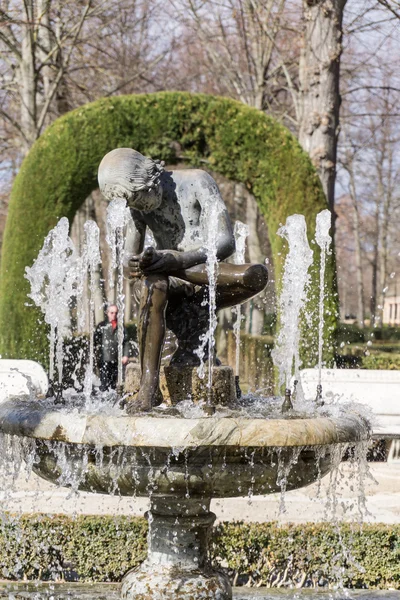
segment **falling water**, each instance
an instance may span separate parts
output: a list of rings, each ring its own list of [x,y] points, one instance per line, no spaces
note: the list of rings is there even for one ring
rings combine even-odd
[[[285,262],[281,293],[279,303],[280,320],[281,326],[272,355],[274,365],[279,369],[279,389],[284,384],[289,389],[294,361],[296,374],[299,367],[298,351],[300,335],[300,314],[306,299],[306,289],[309,279],[308,270],[312,262],[313,253],[309,246],[306,233],[306,223],[303,215],[292,215],[287,218],[286,224],[279,229],[277,233],[288,241],[289,249]]]
[[[100,233],[98,226],[94,221],[89,220],[84,224],[85,238],[85,242],[82,259],[83,272],[88,274],[89,282],[89,364],[88,362],[85,378],[84,391],[87,401],[90,397],[92,392],[93,380],[94,346],[95,310],[95,301],[94,303],[96,288],[95,273],[98,266],[101,262],[100,247],[99,245]]]
[[[246,239],[249,234],[249,227],[245,224],[239,221],[235,221],[234,232],[236,251],[233,260],[235,264],[243,264],[245,260]],[[235,369],[235,376],[238,377],[239,375],[240,347],[241,310],[241,305],[239,304],[234,307],[236,318],[234,326],[234,332],[236,344]]]
[[[126,205],[126,199],[117,198],[111,201],[107,209],[107,214],[106,227],[107,231],[106,240],[111,250],[111,259],[109,269],[109,285],[111,290],[114,286],[114,270],[117,269],[117,297],[116,302],[119,317],[118,322],[118,386],[122,386],[122,379],[123,375],[122,366],[122,354],[125,302],[125,296],[123,292],[123,277],[124,245],[125,241],[124,234],[124,227],[129,224],[132,218],[129,210]]]
[[[210,400],[212,388],[212,368],[214,360],[215,338],[214,334],[217,325],[216,306],[216,285],[218,269],[217,246],[219,222],[219,216],[222,210],[220,205],[209,201],[205,206],[202,213],[203,229],[206,233],[205,247],[207,252],[206,269],[208,280],[209,329],[200,339],[200,346],[197,351],[201,363],[198,369],[198,376],[204,378],[204,355],[206,347],[208,346],[208,380],[207,387]]]
[[[29,296],[42,311],[46,322],[50,327],[50,349],[49,376],[50,380],[54,381],[54,368],[56,362],[58,374],[58,380],[60,384],[62,380],[63,358],[63,336],[68,333],[70,325],[70,313],[71,301],[76,295],[77,279],[78,275],[76,250],[72,241],[69,236],[69,223],[67,218],[63,217],[47,236],[37,258],[31,267],[26,267],[25,276],[31,284],[31,292]]]
[[[316,218],[316,234],[315,238],[317,243],[321,250],[320,259],[320,286],[319,309],[319,326],[318,349],[318,368],[319,372],[318,379],[318,385],[321,386],[322,353],[323,347],[324,312],[325,286],[325,277],[326,257],[330,250],[332,239],[329,233],[331,226],[331,214],[329,210],[325,209],[318,214]]]

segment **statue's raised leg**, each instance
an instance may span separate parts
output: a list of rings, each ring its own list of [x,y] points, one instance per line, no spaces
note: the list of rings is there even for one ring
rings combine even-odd
[[[208,278],[205,265],[199,265],[176,274],[179,278],[194,285],[199,286],[196,292],[185,297],[177,295],[176,299],[172,289],[167,312],[167,325],[176,335],[178,342],[178,348],[171,360],[171,365],[182,366],[186,365],[197,366],[200,362],[196,351],[199,347],[201,338],[208,330],[209,324],[209,314],[207,302],[208,290]],[[253,264],[235,265],[227,263],[219,263],[218,270],[216,296],[217,310],[243,303],[261,292],[266,286],[268,279],[268,272],[265,266],[260,264]]]

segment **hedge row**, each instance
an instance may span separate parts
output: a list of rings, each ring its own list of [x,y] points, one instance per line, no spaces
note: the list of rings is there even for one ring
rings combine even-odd
[[[361,368],[366,369],[393,370],[400,370],[400,354],[388,353],[376,353],[361,357]]]
[[[223,565],[235,584],[278,586],[286,585],[321,586],[340,580],[346,587],[355,588],[400,589],[400,526],[379,524],[359,526],[342,524],[339,529],[329,523],[280,526],[276,523],[250,524],[233,522],[220,524],[214,529],[212,555],[214,563]],[[8,579],[78,579],[82,581],[118,582],[128,570],[143,560],[146,554],[147,523],[143,518],[82,516],[74,519],[64,516],[29,515],[17,518],[8,517],[0,530],[0,577]]]
[[[388,353],[373,353],[368,355],[359,355],[343,354],[335,356],[335,361],[338,368],[357,369],[380,370],[400,370],[400,354]]]
[[[400,344],[397,342],[376,342],[368,344],[364,343],[349,344],[343,347],[341,351],[344,355],[359,356],[368,356],[368,355],[384,353],[400,354]]]
[[[342,343],[346,344],[359,343],[365,343],[370,340],[374,343],[382,341],[383,342],[400,342],[400,327],[386,326],[379,328],[369,327],[365,327],[362,329],[356,324],[340,323],[336,329],[335,338],[338,345]]]

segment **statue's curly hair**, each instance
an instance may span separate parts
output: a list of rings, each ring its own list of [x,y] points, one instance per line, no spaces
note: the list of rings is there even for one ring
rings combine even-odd
[[[98,171],[98,178],[100,189],[104,196],[109,200],[116,198],[124,198],[128,200],[130,195],[135,192],[142,191],[148,191],[158,187],[161,175],[164,170],[164,162],[146,157],[140,153],[130,148],[117,148],[105,155],[100,164]]]

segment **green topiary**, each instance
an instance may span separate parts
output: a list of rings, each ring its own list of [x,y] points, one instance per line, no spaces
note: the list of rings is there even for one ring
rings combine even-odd
[[[27,305],[28,282],[24,278],[24,269],[34,261],[46,235],[62,216],[67,216],[71,221],[76,211],[90,192],[97,187],[97,168],[103,155],[115,147],[132,147],[145,154],[172,162],[176,161],[175,148],[180,147],[182,155],[194,166],[207,166],[227,177],[243,182],[254,194],[270,230],[276,280],[280,277],[284,256],[283,242],[274,232],[290,213],[303,213],[307,219],[309,239],[314,237],[316,214],[327,206],[318,176],[309,158],[289,131],[265,114],[231,99],[177,92],[164,92],[155,94],[124,96],[100,100],[77,109],[56,120],[34,145],[25,159],[15,180],[11,196],[2,254],[0,292],[0,353],[5,357],[29,358],[45,361],[47,352],[47,331],[36,308]],[[336,322],[336,306],[333,257],[327,267],[327,335],[331,334]],[[318,263],[319,253],[315,251],[312,289],[317,297],[319,267]],[[317,344],[307,343],[309,362],[314,362]],[[311,340],[317,340],[315,324],[311,329]]]

